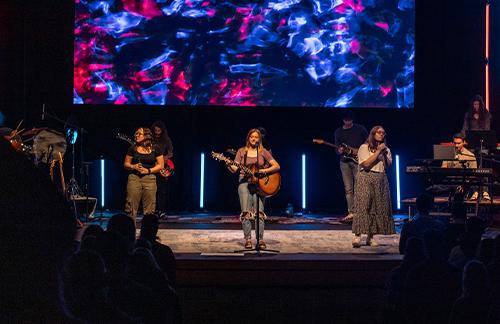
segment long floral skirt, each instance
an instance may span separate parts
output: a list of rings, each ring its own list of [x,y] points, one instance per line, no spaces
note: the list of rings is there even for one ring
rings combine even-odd
[[[360,171],[355,184],[354,203],[354,215],[352,229],[353,233],[357,235],[362,234],[382,234],[387,235],[395,233],[393,216],[392,215],[392,207],[388,180],[385,173]]]

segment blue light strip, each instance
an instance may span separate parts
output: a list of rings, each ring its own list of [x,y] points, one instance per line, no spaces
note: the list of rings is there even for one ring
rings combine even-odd
[[[401,208],[401,204],[400,185],[400,176],[399,159],[399,155],[396,155],[396,177],[397,195],[397,209],[400,210]]]
[[[302,209],[305,210],[306,208],[306,155],[304,154],[302,154]]]
[[[100,160],[101,174],[101,207],[104,207],[105,203],[105,160],[103,159]]]
[[[200,209],[204,208],[204,183],[205,163],[205,154],[203,153],[201,153],[200,172],[200,194],[199,207]]]

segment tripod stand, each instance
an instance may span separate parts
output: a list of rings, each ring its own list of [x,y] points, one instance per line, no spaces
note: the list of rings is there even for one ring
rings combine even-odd
[[[75,148],[76,136],[70,137],[70,143],[72,147],[72,175],[67,185],[66,193],[69,200],[72,201],[72,204],[74,216],[80,226],[83,225],[79,219],[78,215],[77,204],[76,202],[79,197],[83,196],[83,193],[79,186],[77,181],[75,178]],[[88,217],[88,214],[85,216]]]
[[[261,213],[260,208],[260,199],[258,190],[257,188],[251,193],[252,197],[252,201],[255,196],[255,210],[256,212],[255,221],[256,243],[255,248],[251,249],[239,250],[233,251],[236,253],[244,253],[255,252],[258,256],[262,256],[262,252],[273,254],[279,253],[279,250],[273,250],[260,247],[260,217]],[[257,154],[256,157],[256,165],[259,166],[259,141],[255,145]],[[256,187],[258,187],[258,184],[261,179],[257,177]]]

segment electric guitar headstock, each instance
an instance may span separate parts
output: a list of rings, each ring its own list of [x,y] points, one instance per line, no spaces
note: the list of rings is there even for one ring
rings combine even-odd
[[[313,139],[313,141],[312,139],[313,143],[318,144],[323,144],[326,142],[322,139]]]
[[[114,137],[116,138],[127,142],[131,145],[133,145],[136,143],[126,135],[122,133],[116,133],[118,134]]]

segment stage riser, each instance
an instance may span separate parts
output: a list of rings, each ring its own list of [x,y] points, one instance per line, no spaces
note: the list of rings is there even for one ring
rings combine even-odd
[[[277,256],[250,257],[217,257],[213,259],[192,255],[179,255],[177,263],[177,281],[185,322],[192,323],[267,323],[362,323],[379,319],[385,302],[384,287],[390,271],[400,264],[401,255],[355,255],[349,254],[327,255],[281,255]]]

